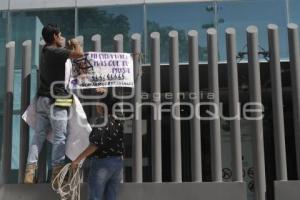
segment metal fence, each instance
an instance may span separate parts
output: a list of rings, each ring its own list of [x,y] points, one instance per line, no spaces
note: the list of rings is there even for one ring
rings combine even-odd
[[[279,39],[278,34],[278,26],[271,24],[267,27],[268,31],[272,96],[276,173],[277,180],[287,181],[287,169],[284,124],[281,76]],[[12,130],[13,75],[15,55],[15,44],[13,41],[6,44],[6,88],[4,110],[3,149],[3,166],[2,177],[7,181],[11,168]],[[300,57],[298,28],[296,24],[288,24],[288,35],[290,59],[292,94],[293,101],[294,125],[298,170],[298,177],[300,173]],[[229,108],[230,117],[240,114],[239,101],[238,72],[236,54],[236,33],[234,28],[227,28],[226,33],[226,47],[227,53]],[[265,200],[266,185],[263,130],[262,118],[258,118],[263,111],[256,106],[257,111],[252,117],[256,117],[253,147],[254,153],[255,187],[256,200]],[[249,92],[250,102],[261,103],[260,63],[258,56],[258,29],[254,26],[249,26],[246,31],[247,36],[248,58]],[[208,91],[214,94],[213,104],[219,106],[219,83],[217,33],[216,29],[207,29],[208,67]],[[196,107],[200,103],[199,92],[199,56],[198,47],[198,32],[192,29],[188,34],[189,56],[189,77],[180,77],[189,79],[189,92],[196,95],[190,102]],[[201,123],[201,119],[195,115],[190,121],[191,141],[191,168],[192,182],[202,182]],[[151,129],[152,165],[152,182],[162,183],[162,131],[161,120],[154,118],[155,112],[151,112],[152,125]],[[171,170],[172,182],[181,183],[182,179],[181,130],[181,123],[179,119],[172,118],[170,123],[171,135]],[[220,118],[216,118],[210,121],[211,161],[212,182],[222,182],[222,160],[220,126]],[[243,182],[242,163],[242,150],[240,124],[240,119],[230,120],[231,140],[231,151],[233,175],[233,182]],[[142,121],[139,117],[134,121],[132,143],[132,183],[143,183],[142,148]],[[180,93],[179,52],[178,35],[177,31],[171,31],[169,35],[170,57],[170,91],[174,94]],[[160,57],[160,35],[157,31],[150,34],[151,52],[151,93],[161,93]],[[22,75],[22,87],[21,114],[29,104],[30,90],[31,55],[31,41],[23,42]],[[137,33],[131,36],[131,40],[135,74],[134,103],[141,103],[142,82],[141,69],[141,35]],[[29,128],[21,119],[20,146],[20,158],[19,183],[23,182],[29,142]],[[114,48],[116,52],[123,52],[123,35],[115,35],[114,40]],[[94,46],[94,51],[101,51],[101,35],[94,35],[92,39]],[[44,160],[39,168],[39,174],[45,174],[45,156],[41,156]],[[172,105],[180,104],[180,99],[173,95]],[[174,113],[180,117],[180,106],[174,106]],[[160,97],[152,100],[158,108],[161,103]],[[135,115],[142,116],[142,111],[135,106]],[[84,38],[78,37],[83,47]],[[211,111],[215,111],[212,106]]]

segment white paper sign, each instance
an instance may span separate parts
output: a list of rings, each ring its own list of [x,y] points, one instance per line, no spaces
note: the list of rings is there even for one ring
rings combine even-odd
[[[86,52],[84,58],[72,60],[72,68],[69,77],[66,77],[68,84],[69,89],[82,89],[102,87],[134,87],[134,81],[133,60],[131,54],[127,53],[123,53],[93,52]]]

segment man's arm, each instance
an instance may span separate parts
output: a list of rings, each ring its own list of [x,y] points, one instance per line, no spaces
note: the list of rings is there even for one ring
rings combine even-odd
[[[96,151],[99,148],[95,145],[93,144],[91,144],[72,162],[72,168],[76,168],[81,161],[82,160],[84,159]]]

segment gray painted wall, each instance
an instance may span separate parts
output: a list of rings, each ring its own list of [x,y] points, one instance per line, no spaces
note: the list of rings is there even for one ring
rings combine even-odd
[[[299,200],[300,198],[300,181],[276,181],[274,182],[275,200]]]
[[[119,199],[126,200],[184,200],[195,200],[199,199],[204,200],[246,200],[246,185],[243,183],[234,182],[236,183],[144,183],[140,184],[130,183],[124,183],[121,187]],[[49,184],[38,184],[34,185],[26,184],[19,185],[15,184],[5,185],[0,186],[0,199],[11,200],[52,200],[59,199],[57,195],[52,191]],[[85,184],[82,189],[82,200],[86,200],[87,189]]]

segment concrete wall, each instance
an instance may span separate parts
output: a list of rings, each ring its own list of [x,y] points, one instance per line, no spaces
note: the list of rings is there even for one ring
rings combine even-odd
[[[300,181],[276,181],[274,182],[275,192],[275,200],[299,200],[300,198]]]
[[[244,183],[144,183],[142,184],[126,183],[121,186],[119,199],[126,200],[189,200],[195,200],[199,199],[208,200],[246,200],[246,187]],[[49,184],[44,184],[30,185],[26,184],[20,185],[15,184],[13,185],[4,185],[0,186],[0,199],[11,200],[54,200],[59,198],[51,189]],[[84,185],[81,193],[82,195],[81,200],[86,200],[87,190],[86,185]]]

